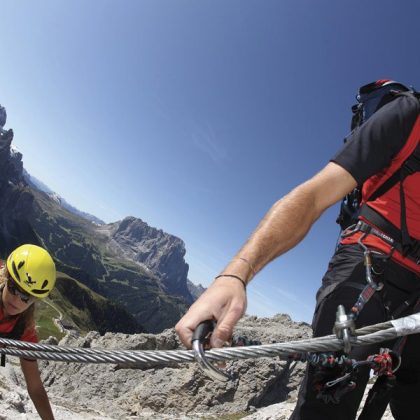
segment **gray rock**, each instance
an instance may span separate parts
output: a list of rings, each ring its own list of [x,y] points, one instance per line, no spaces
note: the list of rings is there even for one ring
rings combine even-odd
[[[234,372],[233,380],[227,383],[214,382],[204,376],[195,363],[181,364],[168,367],[153,366],[145,368],[130,369],[126,366],[113,364],[86,364],[51,362],[39,362],[43,380],[50,397],[57,420],[80,419],[94,420],[151,419],[217,419],[229,415],[241,416],[251,420],[287,420],[295,406],[298,388],[303,376],[305,366],[301,363],[293,363],[277,358],[262,358],[229,362],[226,367]],[[102,336],[92,331],[84,337],[67,336],[58,344],[79,347],[142,350],[170,350],[182,348],[173,328],[158,334],[139,334],[133,335],[108,333]],[[307,323],[294,323],[288,315],[281,314],[271,318],[245,317],[237,326],[235,333],[263,343],[282,342],[310,337],[311,330]],[[13,363],[14,357],[5,369],[0,369],[0,419],[38,419],[34,408],[26,393],[23,377],[17,365]],[[388,410],[383,419],[392,420],[391,414]],[[55,342],[50,338],[49,343]]]
[[[128,369],[123,365],[103,365],[41,362],[42,374],[49,394],[61,402],[77,401],[78,406],[86,410],[100,406],[106,416],[119,419],[148,415],[160,418],[165,415],[175,418],[197,418],[201,416],[210,416],[219,417],[223,414],[246,413],[254,411],[258,408],[284,401],[295,394],[305,365],[299,363],[293,370],[288,362],[277,358],[265,358],[229,362],[226,367],[234,372],[234,380],[227,383],[214,382],[204,376],[196,364],[181,364],[174,366],[160,368],[156,366],[147,368]],[[169,350],[182,348],[173,328],[157,335],[149,334],[126,335],[108,333],[101,337],[93,331],[85,337],[78,338],[67,336],[60,342],[61,345],[97,348],[108,348],[152,350],[156,349]],[[245,317],[239,324],[235,333],[266,343],[308,337],[311,333],[309,326],[295,323],[288,316],[280,315],[273,319],[250,317]]]
[[[200,284],[197,285],[193,283],[189,280],[187,280],[187,287],[190,293],[194,300],[198,299],[198,297],[207,289]]]
[[[7,113],[5,107],[4,107],[0,105],[0,129],[2,129],[6,123],[7,119]]]
[[[160,279],[169,293],[182,297],[190,304],[194,300],[187,286],[187,277],[189,267],[184,258],[186,252],[184,242],[179,238],[152,227],[140,219],[133,217],[127,217],[121,221],[98,227],[98,231],[106,234],[109,238],[108,246],[114,252],[123,256],[127,259],[136,262]]]

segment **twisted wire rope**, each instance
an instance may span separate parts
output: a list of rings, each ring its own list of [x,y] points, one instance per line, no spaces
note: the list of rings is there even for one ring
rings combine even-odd
[[[5,354],[20,357],[55,361],[85,363],[126,363],[140,366],[157,365],[170,365],[174,363],[181,363],[194,362],[195,358],[192,350],[114,350],[95,348],[84,348],[32,343],[4,338],[0,338],[0,345],[6,346],[0,349],[0,354]],[[224,361],[228,360],[267,357],[289,357],[300,353],[334,351],[343,349],[343,341],[334,335],[307,339],[283,343],[278,343],[241,347],[212,349],[206,352],[206,358],[210,361]],[[356,336],[351,338],[352,345],[356,347],[391,340],[397,337],[397,332],[390,321],[359,329],[355,332]]]

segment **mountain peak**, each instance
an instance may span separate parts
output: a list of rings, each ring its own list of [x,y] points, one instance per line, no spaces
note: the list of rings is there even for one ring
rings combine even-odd
[[[159,277],[169,292],[176,295],[186,297],[188,302],[192,302],[193,300],[187,284],[187,279],[189,267],[184,258],[186,253],[185,244],[181,239],[177,237],[150,226],[141,219],[130,216],[119,222],[113,223],[109,232],[112,239],[111,243],[116,252],[123,253],[124,257],[142,265],[146,267]]]

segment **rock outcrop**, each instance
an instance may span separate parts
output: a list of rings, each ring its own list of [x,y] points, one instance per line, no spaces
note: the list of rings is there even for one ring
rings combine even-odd
[[[26,186],[22,174],[23,166],[21,153],[11,148],[11,144],[13,137],[13,132],[10,130],[0,132],[0,240],[0,258],[4,257],[21,242],[22,237],[28,238],[28,242],[37,244],[38,240],[32,228],[28,222],[28,215],[32,210],[33,197]]]
[[[104,226],[98,227],[99,231],[107,233],[110,239],[109,245],[110,249],[121,254],[126,258],[140,264],[149,270],[160,279],[170,294],[176,295],[184,298],[188,303],[192,303],[193,299],[187,285],[188,265],[184,259],[186,251],[184,242],[179,238],[152,227],[140,219],[133,217],[127,217],[121,221]]]
[[[255,409],[283,401],[295,395],[304,367],[300,363],[293,368],[288,361],[272,358],[229,362],[227,367],[234,372],[234,380],[227,383],[217,383],[205,377],[195,363],[181,364],[170,367],[154,367],[139,369],[124,369],[124,366],[108,365],[84,365],[42,362],[42,375],[50,393],[61,400],[77,401],[77,405],[86,409],[93,407],[102,407],[104,415],[119,419],[142,416],[148,413],[158,417],[162,415],[179,416],[188,416],[193,419],[202,416],[218,418],[223,414],[246,413]],[[82,338],[65,337],[59,344],[95,348],[120,348],[152,350],[156,349],[171,350],[181,348],[174,330],[170,329],[158,335],[144,334],[133,335],[109,334],[102,336],[93,332]],[[235,333],[267,343],[308,337],[311,332],[308,324],[292,322],[287,315],[279,315],[272,319],[248,317],[240,322]]]
[[[188,289],[194,300],[195,300],[207,289],[200,284],[197,285],[188,280],[187,283],[187,285]]]
[[[119,420],[131,418],[152,419],[208,419],[247,418],[254,420],[287,420],[293,410],[305,366],[300,362],[295,365],[278,358],[261,358],[229,362],[226,367],[232,370],[234,380],[227,383],[215,382],[205,377],[195,363],[180,364],[169,367],[155,367],[131,369],[113,364],[86,364],[51,362],[40,362],[42,377],[53,405],[57,420],[78,419],[98,419]],[[106,333],[103,337],[93,331],[84,337],[76,338],[69,335],[61,341],[61,345],[93,348],[159,350],[175,350],[181,347],[173,328],[157,335],[147,334],[126,335]],[[263,343],[282,342],[307,338],[312,334],[308,324],[294,322],[286,315],[278,315],[273,318],[244,317],[235,330],[235,335],[246,336]],[[11,372],[0,370],[0,411],[9,420],[25,414],[29,420],[34,409],[28,400],[20,371],[16,368]],[[388,411],[384,419],[392,420]],[[1,375],[8,376],[5,381]]]
[[[284,401],[295,395],[305,366],[299,363],[294,368],[288,361],[277,358],[264,358],[229,362],[227,367],[234,372],[234,380],[227,383],[217,383],[205,377],[195,363],[180,364],[161,368],[157,366],[146,368],[129,369],[124,366],[105,364],[104,365],[49,362],[40,362],[43,381],[53,403],[66,407],[76,407],[86,413],[99,414],[113,419],[140,418],[197,418],[201,417],[216,418],[231,413],[250,413],[261,407]],[[93,331],[84,337],[76,338],[69,335],[60,341],[60,345],[96,348],[161,350],[169,350],[182,348],[173,329],[169,329],[158,335],[146,334],[129,335],[108,333],[102,336]],[[311,332],[310,327],[304,323],[295,323],[286,315],[279,315],[271,319],[251,317],[247,317],[242,320],[235,331],[235,335],[246,336],[267,343],[308,337]]]

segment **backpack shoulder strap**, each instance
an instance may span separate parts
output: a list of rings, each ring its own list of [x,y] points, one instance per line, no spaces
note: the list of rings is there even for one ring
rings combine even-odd
[[[383,195],[399,183],[400,187],[400,224],[399,235],[393,238],[402,244],[402,254],[406,256],[414,252],[418,261],[418,251],[420,246],[420,242],[416,239],[410,238],[407,225],[406,212],[405,192],[403,185],[404,181],[408,176],[420,171],[420,115],[419,113],[405,145],[400,153],[403,160],[399,167],[394,168],[394,172],[377,188],[366,197],[362,206],[361,213],[362,215],[367,202],[372,201]],[[382,226],[376,225],[386,233],[393,229],[393,225],[388,221]],[[404,92],[407,94],[414,95],[414,92]],[[417,93],[416,98],[420,98],[420,94]],[[367,220],[371,220],[368,216]]]
[[[365,201],[372,201],[384,194],[401,180],[415,172],[419,172],[420,166],[420,115],[419,113],[405,145],[400,152],[403,155],[391,165],[390,171],[393,171],[392,175],[375,189],[366,195]],[[410,92],[402,92],[406,94]],[[391,168],[394,164],[394,168]],[[420,99],[420,92],[419,97]]]
[[[420,172],[420,141],[416,148],[399,169],[383,184],[371,195],[367,201],[373,201],[384,194],[400,181],[404,180],[408,176],[416,172]]]

